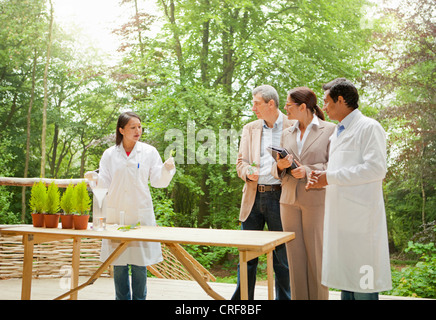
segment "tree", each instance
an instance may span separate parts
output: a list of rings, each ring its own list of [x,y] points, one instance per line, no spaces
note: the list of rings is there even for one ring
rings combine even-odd
[[[44,93],[43,116],[42,128],[41,141],[41,177],[45,177],[46,152],[46,142],[47,120],[47,112],[48,96],[47,81],[48,69],[50,64],[51,50],[52,43],[53,21],[53,5],[51,0],[49,0],[50,6],[50,19],[48,31],[47,49],[46,54],[47,55],[45,67],[43,80],[44,86]]]
[[[256,86],[268,82],[278,89],[282,98],[291,87],[307,84],[320,92],[321,84],[339,75],[355,79],[359,77],[363,52],[368,46],[366,39],[371,32],[360,28],[360,7],[366,3],[360,0],[331,2],[321,0],[314,2],[298,1],[192,0],[158,0],[166,23],[161,34],[149,39],[138,32],[137,24],[129,29],[127,24],[122,27],[123,35],[128,41],[122,48],[129,48],[119,72],[119,78],[126,97],[132,101],[130,106],[144,116],[145,140],[158,148],[161,153],[169,150],[165,134],[178,129],[182,135],[183,153],[177,155],[179,169],[168,195],[173,199],[175,211],[181,215],[180,222],[185,225],[206,227],[217,226],[235,227],[239,210],[241,182],[236,175],[234,165],[235,159],[228,158],[223,162],[219,161],[218,140],[222,131],[233,132],[236,137],[246,122],[253,119],[252,113],[247,106],[251,100],[251,90]],[[142,83],[144,78],[151,79],[156,86],[149,86],[146,95],[138,96],[137,84]],[[134,17],[146,17],[146,12],[138,12],[135,0]],[[237,148],[237,139],[233,146],[227,136],[227,148]],[[141,52],[146,52],[147,60],[137,59]],[[150,25],[146,23],[141,25],[146,31]],[[151,70],[145,78],[142,70]],[[206,161],[199,163],[203,152]]]
[[[389,97],[382,100],[385,105],[379,115],[388,130],[389,137],[388,145],[390,164],[385,188],[387,209],[391,235],[394,243],[401,248],[406,246],[409,239],[419,228],[436,219],[436,196],[435,192],[436,180],[436,130],[436,112],[435,63],[436,49],[434,41],[436,33],[433,20],[436,6],[433,1],[402,0],[397,7],[383,7],[382,30],[374,34],[374,44],[371,52],[378,61],[377,68],[367,71],[368,82],[372,83],[379,97]]]

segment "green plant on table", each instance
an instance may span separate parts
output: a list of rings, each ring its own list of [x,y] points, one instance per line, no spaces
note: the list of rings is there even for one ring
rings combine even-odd
[[[66,215],[71,214],[73,213],[74,207],[74,186],[73,184],[69,184],[62,196],[60,202],[60,206]]]
[[[54,180],[49,186],[47,190],[47,213],[50,214],[57,214],[59,213],[60,205],[60,192],[58,187],[55,183]]]
[[[87,184],[84,180],[75,186],[74,189],[73,199],[74,207],[75,214],[80,215],[88,215],[90,210],[91,200],[87,188]]]
[[[47,208],[47,189],[45,185],[42,181],[37,182],[39,183],[34,183],[31,190],[31,196],[29,202],[30,207],[32,211],[32,213],[42,213],[46,212]]]

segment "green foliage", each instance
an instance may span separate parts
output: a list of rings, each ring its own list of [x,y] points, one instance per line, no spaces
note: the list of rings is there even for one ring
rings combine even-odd
[[[31,190],[31,197],[29,203],[32,213],[43,213],[47,212],[47,189],[45,185],[42,181],[37,182],[39,183],[34,183]]]
[[[74,187],[73,199],[74,207],[75,214],[82,215],[88,215],[90,210],[91,200],[87,188],[87,182],[83,181],[79,183]]]
[[[251,110],[251,89],[262,84],[270,84],[277,88],[282,106],[289,88],[308,85],[317,93],[319,106],[323,97],[322,84],[337,77],[346,77],[357,83],[362,99],[362,112],[381,121],[387,132],[389,165],[384,187],[390,245],[399,253],[421,226],[436,219],[435,118],[435,68],[433,14],[435,3],[431,0],[401,0],[398,9],[380,7],[369,28],[363,25],[365,10],[372,7],[368,0],[294,0],[238,0],[232,1],[174,0],[156,1],[162,14],[163,30],[148,33],[155,18],[142,11],[115,31],[123,40],[120,49],[123,61],[117,65],[108,67],[94,48],[83,48],[74,34],[67,34],[55,24],[48,77],[47,160],[46,177],[82,177],[85,171],[97,169],[103,151],[114,143],[112,138],[119,110],[132,109],[142,116],[145,131],[142,140],[156,147],[165,159],[174,148],[177,172],[169,188],[151,191],[159,225],[237,229],[243,182],[237,177],[234,158],[227,154],[225,163],[220,163],[218,138],[221,130],[233,130],[240,133],[244,124],[255,119]],[[46,57],[48,20],[46,0],[0,0],[0,175],[21,177],[25,169],[25,158],[29,157],[27,177],[40,177],[43,76]],[[21,211],[21,189],[0,187],[0,222],[13,223]],[[196,248],[193,252],[209,267],[226,256],[222,249]],[[29,152],[26,151],[26,120],[31,100]],[[183,135],[179,141],[170,140],[166,134],[172,130],[178,130]],[[88,212],[91,202],[83,197],[78,212]],[[62,197],[61,206],[66,213],[73,204]],[[237,149],[239,140],[225,142],[227,149]],[[119,6],[132,6],[132,1],[124,1]],[[35,211],[36,201],[31,199],[31,210]],[[205,128],[212,137],[204,136]]]
[[[52,214],[57,214],[59,213],[60,205],[60,192],[58,186],[54,183],[56,182],[52,182],[49,186],[47,190],[47,212],[45,213]]]
[[[388,294],[402,296],[407,296],[436,299],[436,248],[434,243],[422,244],[418,243],[414,243],[410,241],[406,250],[406,252],[412,252],[420,257],[419,258],[418,262],[413,266],[406,267],[399,271],[395,269],[392,270],[393,285],[393,289],[385,294]]]
[[[74,208],[74,185],[70,183],[64,192],[61,198],[60,206],[64,212],[64,214],[70,214],[73,212]]]

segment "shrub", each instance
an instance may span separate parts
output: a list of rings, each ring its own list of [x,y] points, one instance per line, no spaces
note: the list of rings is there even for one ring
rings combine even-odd
[[[47,198],[47,190],[45,184],[41,181],[37,182],[39,183],[34,183],[34,184],[31,190],[31,196],[29,201],[29,205],[32,211],[32,213],[42,213],[46,212]]]
[[[84,181],[75,186],[74,189],[74,198],[73,196],[74,209],[78,215],[84,215],[89,214],[91,202],[90,196],[89,196],[87,188],[87,183]]]
[[[420,256],[417,263],[413,266],[403,268],[401,271],[394,270],[392,271],[393,285],[393,289],[386,294],[427,298],[436,298],[436,248],[434,243],[423,244],[410,241],[406,250],[406,252],[412,252]]]
[[[47,190],[47,213],[51,214],[55,214],[59,213],[60,205],[60,192],[58,187],[55,183],[54,180],[49,186]]]
[[[62,196],[61,200],[60,205],[65,214],[70,214],[73,212],[74,208],[74,204],[73,200],[74,196],[74,186],[73,184],[69,184]]]

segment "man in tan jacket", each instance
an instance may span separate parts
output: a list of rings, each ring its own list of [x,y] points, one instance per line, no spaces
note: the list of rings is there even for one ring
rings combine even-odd
[[[236,166],[239,177],[245,181],[240,212],[241,230],[264,230],[265,223],[270,231],[283,231],[280,216],[280,202],[281,188],[280,181],[271,175],[271,168],[276,161],[266,149],[271,146],[280,146],[280,141],[283,130],[290,127],[293,123],[278,109],[279,97],[277,92],[272,86],[264,85],[253,89],[253,110],[259,119],[246,125],[243,129]],[[276,300],[290,300],[290,290],[289,271],[285,245],[281,245],[274,250],[273,257],[273,266],[275,274]],[[248,280],[248,298],[253,300],[258,260],[257,258],[248,262],[247,266]],[[239,268],[238,269],[238,284],[232,299],[240,299]]]

